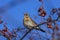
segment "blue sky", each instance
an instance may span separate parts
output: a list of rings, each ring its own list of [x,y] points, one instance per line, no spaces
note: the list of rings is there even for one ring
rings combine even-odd
[[[18,27],[19,26],[21,27],[19,28],[24,28],[23,21],[24,13],[28,13],[33,20],[34,20],[38,25],[41,20],[41,18],[42,17],[38,16],[38,11],[37,11],[42,4],[37,0],[27,0],[22,3],[14,1],[15,0],[0,0],[0,8],[4,9],[6,11],[4,12],[1,14],[0,14],[3,18],[2,19],[4,23],[7,23],[7,27],[8,27],[10,31],[13,30],[13,29]],[[58,0],[46,0],[48,1],[44,0],[43,3],[44,1],[44,8],[46,11],[48,15],[47,14],[46,19],[50,13],[51,9],[54,8],[59,8],[60,7],[59,3],[60,5],[60,1]],[[30,40],[28,38],[33,34],[29,33],[24,39],[25,40]],[[20,36],[20,38],[24,35],[20,32],[16,34],[18,34],[19,37],[18,38],[17,36],[17,40],[19,40],[19,39]],[[42,33],[41,31],[38,31],[40,35],[41,35],[45,37],[46,37],[46,33]],[[31,36],[36,39],[34,40],[39,40],[39,37],[37,35]],[[0,24],[0,29],[3,29],[3,24]],[[45,28],[43,24],[41,28],[44,28],[42,29],[47,30],[46,27]],[[4,37],[0,37],[1,40],[4,40],[6,39]],[[15,4],[12,4],[15,6],[11,6],[13,5],[10,3],[15,2]],[[56,15],[51,18],[55,19],[56,17]],[[36,19],[33,17],[35,16],[39,17]],[[37,32],[37,30],[33,30],[32,32]],[[42,19],[42,21],[46,21],[44,20]],[[48,38],[50,37],[52,36],[48,36]],[[3,8],[6,7],[5,9]],[[46,39],[41,39],[44,40]],[[59,24],[60,24],[60,23],[59,22]],[[49,34],[48,33],[48,35],[49,35]],[[4,38],[4,39],[3,39],[3,38]]]

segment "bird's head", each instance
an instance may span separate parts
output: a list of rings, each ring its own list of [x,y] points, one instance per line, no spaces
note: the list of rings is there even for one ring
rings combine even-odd
[[[27,21],[29,20],[29,16],[28,13],[25,13],[24,16],[24,20]]]

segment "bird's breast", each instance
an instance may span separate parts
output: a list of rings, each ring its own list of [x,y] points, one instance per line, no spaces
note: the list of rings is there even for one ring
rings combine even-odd
[[[29,26],[34,26],[32,22],[28,21],[24,23]]]

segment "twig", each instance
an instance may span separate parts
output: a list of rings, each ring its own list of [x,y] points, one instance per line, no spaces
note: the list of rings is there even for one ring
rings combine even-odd
[[[27,34],[31,32],[31,30],[34,30],[32,29],[28,31],[24,34],[24,36],[19,40],[23,40],[23,39]]]
[[[49,23],[50,22],[44,22],[39,24],[36,26],[41,26],[41,25]],[[55,20],[50,21],[53,23],[53,22],[58,21],[57,19]]]

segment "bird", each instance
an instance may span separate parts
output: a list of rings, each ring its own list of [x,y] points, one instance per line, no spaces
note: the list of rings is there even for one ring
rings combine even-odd
[[[34,29],[39,30],[43,32],[46,32],[38,26],[37,26],[36,22],[32,19],[28,13],[25,13],[24,16],[23,23],[26,28],[30,30],[33,28]]]

